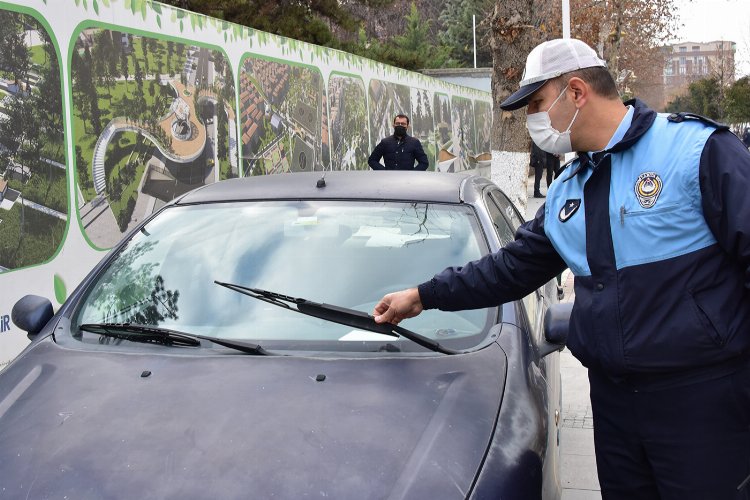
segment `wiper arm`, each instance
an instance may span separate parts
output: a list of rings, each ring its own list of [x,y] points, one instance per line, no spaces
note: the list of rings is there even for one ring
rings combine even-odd
[[[271,355],[259,345],[240,341],[222,339],[213,337],[194,334],[189,334],[169,329],[129,323],[95,323],[93,324],[83,324],[79,326],[80,330],[115,338],[136,342],[150,343],[168,346],[185,347],[197,347],[201,345],[200,340],[204,340],[249,354],[262,355]]]
[[[373,317],[366,313],[356,310],[328,304],[314,302],[301,298],[297,298],[257,288],[251,288],[240,285],[217,281],[213,282],[234,291],[274,305],[304,314],[340,324],[395,337],[404,337],[428,349],[445,354],[457,354],[461,352],[443,346],[431,339],[412,331],[390,323],[376,323]]]

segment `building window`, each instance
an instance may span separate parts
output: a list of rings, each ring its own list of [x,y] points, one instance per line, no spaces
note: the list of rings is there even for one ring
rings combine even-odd
[[[700,51],[700,46],[692,46],[692,51]]]
[[[685,52],[687,51],[687,47],[686,46],[682,46],[680,47],[679,48],[679,52]]]

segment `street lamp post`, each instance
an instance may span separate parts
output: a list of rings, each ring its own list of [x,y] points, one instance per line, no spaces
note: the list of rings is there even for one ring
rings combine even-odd
[[[476,43],[476,15],[472,15],[473,29],[473,57],[474,67],[476,70],[477,66],[477,62]]]

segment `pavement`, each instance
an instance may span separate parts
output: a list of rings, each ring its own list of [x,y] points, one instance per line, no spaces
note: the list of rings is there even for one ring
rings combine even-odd
[[[594,451],[593,420],[589,394],[589,384],[587,371],[575,357],[565,348],[560,355],[560,365],[562,384],[561,470],[562,500],[602,500],[598,479]],[[544,203],[545,199],[533,197],[533,172],[528,180],[527,187],[528,201],[526,213],[527,220],[533,218],[539,208]],[[565,295],[562,302],[574,301],[573,282],[573,275],[567,269],[561,278]],[[543,179],[541,189],[542,194],[546,194],[545,182]]]

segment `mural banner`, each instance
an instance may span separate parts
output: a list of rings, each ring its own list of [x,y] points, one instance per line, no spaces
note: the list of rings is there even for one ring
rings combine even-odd
[[[25,335],[10,320],[12,305],[25,294],[45,295],[57,308],[107,251],[140,221],[187,191],[228,178],[289,172],[368,169],[367,158],[376,144],[392,132],[393,117],[401,112],[411,118],[410,133],[421,140],[430,160],[430,170],[459,171],[489,164],[489,141],[492,116],[491,95],[338,51],[284,38],[146,0],[0,0],[0,370],[29,343]]]

